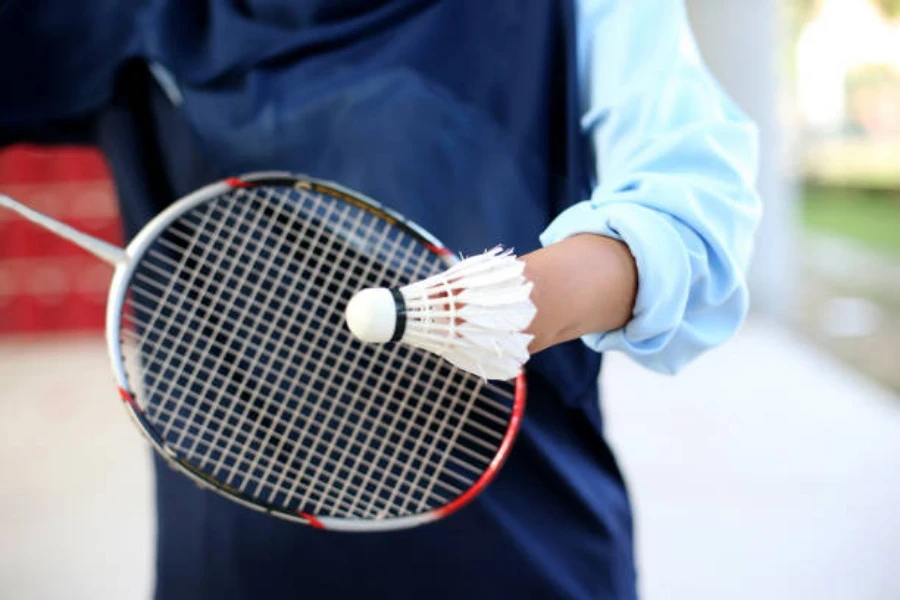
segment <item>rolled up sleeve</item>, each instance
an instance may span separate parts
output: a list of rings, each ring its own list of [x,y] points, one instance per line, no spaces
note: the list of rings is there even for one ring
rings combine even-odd
[[[540,237],[545,246],[579,233],[594,233],[621,240],[628,245],[638,268],[638,292],[632,318],[622,329],[586,335],[583,341],[597,351],[621,350],[649,369],[673,374],[707,349],[721,344],[734,334],[746,316],[748,305],[746,271],[762,206],[755,188],[758,146],[756,128],[715,83],[698,56],[683,4],[669,0],[583,0],[578,3],[579,64],[583,111],[582,128],[595,154],[597,181],[591,197],[559,214]]]

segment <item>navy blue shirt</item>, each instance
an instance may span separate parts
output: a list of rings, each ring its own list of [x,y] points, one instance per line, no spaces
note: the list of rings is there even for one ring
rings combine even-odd
[[[578,127],[573,13],[569,2],[546,0],[516,2],[377,0],[233,0],[136,2],[111,0],[47,3],[13,0],[0,7],[0,51],[19,60],[4,62],[0,100],[0,141],[83,141],[101,146],[112,168],[129,237],[166,204],[210,180],[254,170],[285,169],[334,180],[375,198],[419,223],[455,250],[473,254],[500,242],[522,253],[538,248],[540,234],[557,214],[590,194],[589,168]],[[157,597],[163,599],[291,597],[326,598],[634,598],[635,590],[630,509],[623,481],[603,436],[597,385],[600,357],[577,341],[541,352],[528,363],[529,395],[526,417],[512,454],[495,481],[469,507],[441,522],[412,530],[366,535],[322,532],[259,515],[194,486],[159,463],[157,467],[158,532]]]

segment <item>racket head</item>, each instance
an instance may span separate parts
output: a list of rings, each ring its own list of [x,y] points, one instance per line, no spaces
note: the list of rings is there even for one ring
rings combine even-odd
[[[428,232],[371,199],[330,182],[279,172],[249,174],[209,185],[174,203],[146,226],[126,248],[130,261],[116,269],[108,303],[107,341],[122,399],[141,430],[167,463],[199,484],[251,508],[320,528],[353,531],[380,531],[420,525],[450,515],[475,497],[493,479],[510,450],[524,411],[526,384],[524,371],[512,382],[486,382],[426,352],[400,344],[368,345],[356,341],[343,322],[344,305],[359,288],[377,286],[397,287],[444,270],[458,259]]]

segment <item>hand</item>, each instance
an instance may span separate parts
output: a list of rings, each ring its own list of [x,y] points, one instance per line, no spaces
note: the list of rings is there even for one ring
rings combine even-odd
[[[531,298],[537,309],[537,314],[526,331],[534,336],[528,351],[533,354],[554,345],[592,333],[614,330],[624,326],[631,318],[637,291],[637,267],[627,245],[615,239],[593,234],[580,234],[520,257],[526,264],[525,275],[534,285]]]

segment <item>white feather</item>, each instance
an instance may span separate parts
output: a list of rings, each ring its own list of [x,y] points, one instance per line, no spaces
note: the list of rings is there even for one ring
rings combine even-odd
[[[512,379],[530,357],[527,348],[533,336],[523,332],[535,317],[536,309],[530,298],[532,285],[524,275],[524,264],[510,251],[498,246],[482,254],[467,258],[441,273],[400,288],[406,307],[406,329],[400,341],[438,354],[456,366],[486,379]]]
[[[529,281],[513,288],[509,282],[504,282],[503,286],[492,286],[488,288],[477,289],[469,288],[457,294],[456,298],[459,303],[467,305],[490,306],[506,306],[529,301],[532,285]]]

